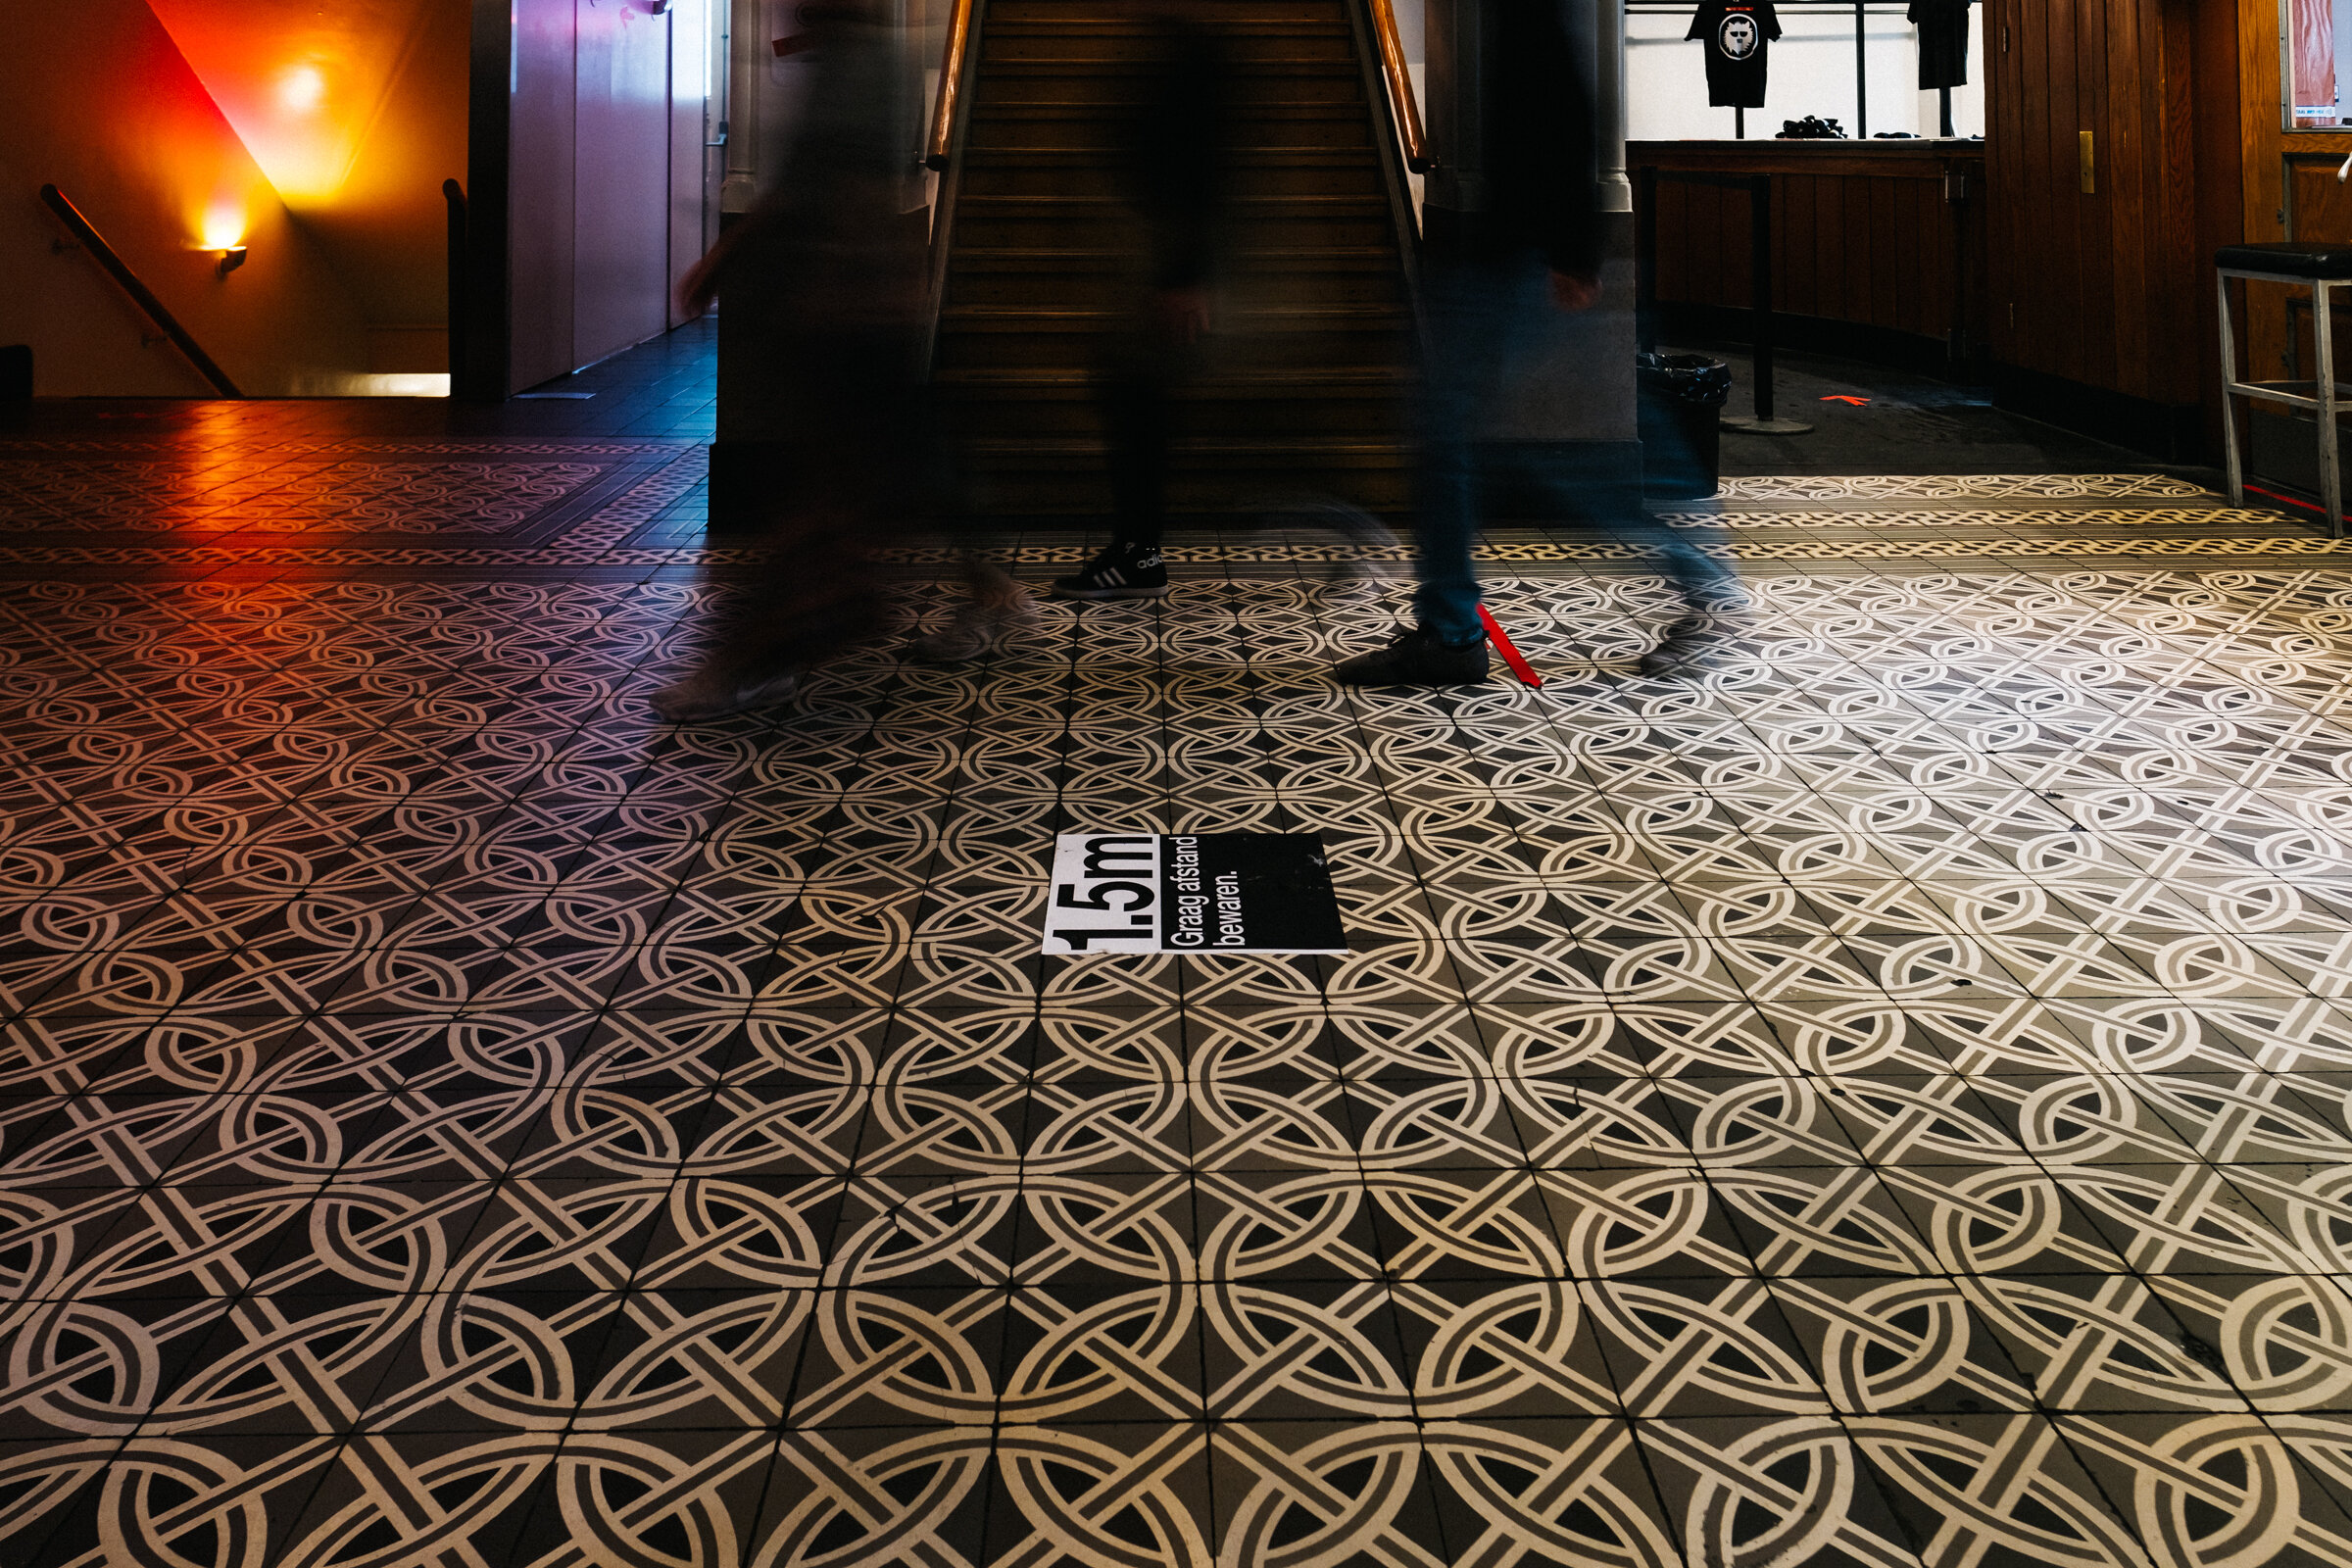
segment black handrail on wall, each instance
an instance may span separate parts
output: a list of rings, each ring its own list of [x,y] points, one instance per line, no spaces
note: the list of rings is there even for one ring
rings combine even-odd
[[[456,178],[448,178],[442,187],[448,213],[447,257],[447,358],[451,380],[450,395],[455,399],[467,367],[467,310],[466,291],[468,237],[468,207],[465,189]]]
[[[211,358],[55,183],[43,184],[39,197],[87,252],[103,267],[166,338],[173,344],[222,398],[240,398],[244,396],[219,365]]]

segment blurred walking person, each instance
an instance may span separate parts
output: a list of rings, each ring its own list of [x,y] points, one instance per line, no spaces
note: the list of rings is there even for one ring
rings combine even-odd
[[[1095,397],[1103,424],[1114,509],[1112,542],[1078,571],[1054,582],[1054,597],[1081,601],[1156,598],[1169,592],[1161,547],[1173,407],[1177,389],[1198,372],[1212,320],[1212,286],[1227,224],[1231,178],[1230,63],[1216,33],[1188,7],[1171,6],[1145,14],[1152,26],[1146,45],[1152,67],[1124,128],[1120,165],[1127,199],[1143,223],[1142,275],[1124,324],[1107,340],[1095,368]]]
[[[921,359],[928,271],[922,236],[900,214],[904,127],[896,122],[902,38],[869,0],[812,0],[798,7],[802,68],[812,73],[799,125],[768,193],[689,274],[680,291],[689,311],[722,300],[729,347],[721,362],[729,403],[757,413],[774,455],[767,531],[773,564],[720,616],[710,651],[691,674],[654,695],[656,713],[671,722],[695,722],[777,705],[793,696],[810,667],[882,625],[887,606],[873,555],[879,545],[942,509],[947,488],[923,395]]]
[[[1479,521],[1475,441],[1522,374],[1544,359],[1560,314],[1588,310],[1599,299],[1602,233],[1596,203],[1596,121],[1579,56],[1567,32],[1559,0],[1483,0],[1480,23],[1486,197],[1459,236],[1433,236],[1424,257],[1424,302],[1428,325],[1414,624],[1384,647],[1341,662],[1334,679],[1359,685],[1456,685],[1484,681],[1491,665],[1472,549]],[[1695,653],[1730,575],[1692,542],[1636,517],[1608,519],[1646,535],[1686,601],[1686,612],[1643,665],[1665,667]],[[1540,470],[1524,474],[1556,516],[1577,514],[1564,475]]]

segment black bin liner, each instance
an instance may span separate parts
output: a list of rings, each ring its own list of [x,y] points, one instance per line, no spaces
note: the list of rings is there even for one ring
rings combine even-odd
[[[1705,356],[1645,353],[1637,356],[1639,436],[1643,448],[1644,495],[1661,499],[1701,499],[1717,494],[1720,471],[1720,416],[1732,389],[1729,367]]]

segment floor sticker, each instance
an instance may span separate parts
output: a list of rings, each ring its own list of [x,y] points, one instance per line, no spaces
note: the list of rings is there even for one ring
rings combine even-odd
[[[1346,953],[1347,947],[1321,839],[1311,834],[1130,835],[1086,833],[1058,836],[1040,952],[1054,955],[1168,952],[1278,954]]]

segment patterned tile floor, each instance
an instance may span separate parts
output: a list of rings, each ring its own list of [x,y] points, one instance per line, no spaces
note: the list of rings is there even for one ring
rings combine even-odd
[[[1188,536],[1181,591],[1162,607],[1060,610],[987,666],[929,670],[879,645],[830,667],[797,711],[678,733],[644,715],[732,551],[703,548],[691,448],[601,438],[247,447],[201,483],[128,435],[110,447],[28,437],[0,453],[0,1564],[164,1568],[1231,1565],[2253,1568],[2352,1558],[2352,553],[2158,474],[1736,481],[1720,544],[1748,573],[1757,625],[1739,658],[1694,681],[1630,673],[1667,601],[1628,541],[1509,529],[1488,540],[1495,607],[1553,683],[1451,693],[1342,692],[1323,668],[1390,621],[1395,584],[1325,581],[1311,539]],[[1053,835],[1085,826],[1321,832],[1352,933],[1347,958],[1039,957],[1035,927]],[[935,550],[904,553],[909,612],[942,611]],[[1003,544],[1037,576],[1087,544],[1043,534]]]

